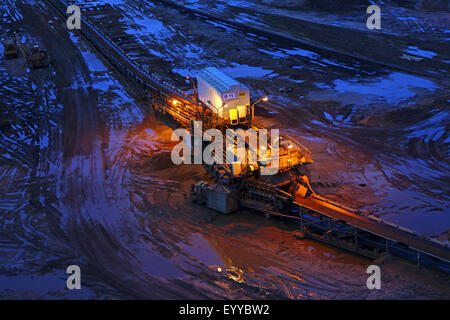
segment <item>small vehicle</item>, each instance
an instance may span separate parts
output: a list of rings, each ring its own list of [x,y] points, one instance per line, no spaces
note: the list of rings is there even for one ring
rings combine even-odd
[[[6,59],[12,59],[17,57],[18,55],[18,50],[16,42],[14,39],[7,39],[3,42],[4,50],[4,55]]]
[[[48,65],[48,55],[46,50],[42,49],[40,49],[38,45],[33,45],[30,50],[27,50],[27,49],[17,36],[17,34],[15,34],[16,38],[16,41],[19,47],[21,52],[25,59],[28,66],[32,69],[47,67]]]
[[[47,51],[39,48],[39,46],[35,45],[31,48],[31,53],[28,58],[29,62],[28,63],[31,69],[42,68],[47,66],[48,64],[48,56]]]

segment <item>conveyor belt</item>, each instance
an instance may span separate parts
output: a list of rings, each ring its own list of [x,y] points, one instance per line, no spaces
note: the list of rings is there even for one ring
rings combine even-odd
[[[167,96],[175,99],[187,107],[195,108],[198,104],[188,97],[181,91],[167,84],[160,81],[145,71],[137,64],[129,58],[125,52],[115,44],[105,35],[101,32],[88,20],[84,16],[80,16],[82,23],[82,28],[79,30],[90,39],[93,43],[102,47],[106,54],[113,58],[131,75],[139,81],[140,81],[143,86],[145,85],[158,91],[165,94]],[[64,1],[46,0],[51,4],[62,14],[64,15],[66,9],[69,5]]]
[[[341,220],[354,227],[361,229],[388,239],[402,243],[410,247],[422,252],[440,259],[444,259],[450,262],[450,249],[448,249],[425,239],[421,239],[416,235],[388,225],[384,223],[373,221],[363,216],[351,212],[347,210],[333,205],[312,197],[305,198],[307,199],[296,198],[296,202],[299,206],[304,207],[336,220]]]

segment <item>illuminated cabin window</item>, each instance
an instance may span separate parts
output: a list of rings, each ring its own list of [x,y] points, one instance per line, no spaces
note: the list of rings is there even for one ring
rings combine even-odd
[[[229,113],[231,124],[237,124],[238,122],[238,110],[236,109],[233,109],[229,110]]]

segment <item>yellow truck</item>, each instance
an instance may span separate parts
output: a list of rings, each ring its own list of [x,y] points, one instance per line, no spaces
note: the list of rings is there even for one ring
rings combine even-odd
[[[13,39],[7,39],[3,42],[4,50],[4,55],[6,59],[10,59],[15,58],[18,56],[18,51],[16,41]]]

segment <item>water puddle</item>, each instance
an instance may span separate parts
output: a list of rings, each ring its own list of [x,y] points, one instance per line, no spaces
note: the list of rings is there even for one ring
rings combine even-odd
[[[370,80],[355,79],[353,80],[344,80],[338,79],[332,82],[332,84],[320,83],[314,84],[321,90],[312,92],[307,95],[311,98],[319,100],[337,100],[344,104],[358,104],[385,103],[394,105],[398,103],[414,96],[421,90],[432,91],[440,87],[433,81],[420,77],[399,72],[395,72],[385,77],[380,77]]]

